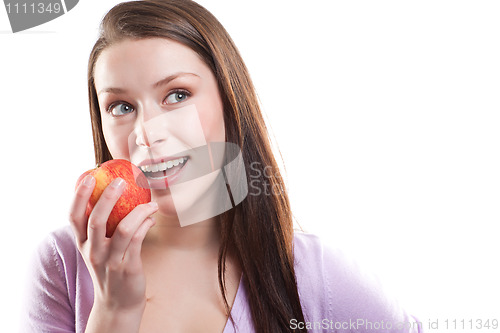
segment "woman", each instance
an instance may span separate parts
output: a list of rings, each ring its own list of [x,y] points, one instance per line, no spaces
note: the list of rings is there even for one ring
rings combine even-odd
[[[105,238],[105,222],[124,185],[123,180],[117,179],[109,186],[88,218],[84,212],[96,180],[89,176],[78,186],[70,213],[70,227],[53,232],[41,246],[34,264],[34,282],[30,291],[26,322],[26,332],[243,332],[369,331],[381,323],[392,323],[382,331],[407,332],[411,329],[398,323],[409,323],[409,317],[386,299],[377,286],[364,278],[336,252],[323,246],[317,237],[293,230],[292,216],[286,191],[274,191],[270,194],[248,195],[239,203],[232,199],[234,207],[208,213],[203,208],[197,220],[184,223],[183,214],[194,210],[198,201],[209,196],[214,206],[221,197],[210,192],[217,176],[175,192],[175,177],[180,171],[199,175],[203,160],[195,149],[215,143],[235,144],[239,148],[246,173],[253,169],[252,179],[273,189],[285,189],[271,150],[268,135],[248,72],[232,40],[216,18],[195,2],[182,0],[128,2],[117,5],[103,19],[100,36],[90,55],[88,71],[89,96],[96,161],[98,165],[110,159],[124,158],[142,167],[151,184],[152,203],[138,206],[122,220],[111,238]],[[174,173],[161,175],[162,163],[181,158]],[[164,177],[171,186],[161,186]]]

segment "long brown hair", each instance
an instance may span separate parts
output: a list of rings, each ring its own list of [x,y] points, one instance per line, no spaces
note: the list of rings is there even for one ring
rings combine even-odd
[[[88,89],[96,163],[100,164],[112,158],[104,140],[98,102],[93,77],[95,64],[100,54],[106,47],[122,40],[157,37],[170,39],[186,45],[199,55],[215,75],[223,104],[226,140],[239,145],[242,153],[248,180],[250,170],[259,171],[252,174],[252,180],[262,184],[267,183],[269,189],[284,189],[280,191],[272,191],[272,195],[250,195],[234,208],[220,216],[221,244],[218,261],[218,278],[227,313],[233,322],[225,291],[225,267],[227,251],[234,252],[241,266],[255,328],[257,332],[290,332],[290,319],[304,322],[294,270],[293,241],[293,222],[289,201],[282,178],[271,148],[268,134],[249,73],[233,41],[218,20],[203,7],[190,0],[152,0],[121,3],[110,10],[101,23],[100,35],[91,52],[88,67]]]

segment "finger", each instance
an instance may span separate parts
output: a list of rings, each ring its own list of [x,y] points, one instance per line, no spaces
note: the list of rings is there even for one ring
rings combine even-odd
[[[114,206],[123,192],[125,185],[125,181],[120,178],[116,178],[106,187],[94,207],[90,215],[88,223],[88,239],[93,253],[98,254],[103,252],[106,242],[106,224],[110,214]]]
[[[123,260],[126,264],[127,269],[131,271],[138,270],[142,269],[141,250],[143,241],[147,233],[156,223],[152,217],[148,217],[139,227],[136,232],[133,236],[125,252]]]
[[[78,244],[81,245],[87,238],[87,226],[88,216],[86,215],[86,211],[90,197],[94,188],[95,184],[95,178],[88,174],[78,186],[75,193],[73,200],[71,204],[69,214],[69,218],[70,224],[76,237]]]
[[[156,202],[150,202],[150,203],[138,205],[119,223],[112,237],[109,261],[110,265],[120,265],[123,260],[125,252],[136,232],[147,218],[158,210],[158,206]]]

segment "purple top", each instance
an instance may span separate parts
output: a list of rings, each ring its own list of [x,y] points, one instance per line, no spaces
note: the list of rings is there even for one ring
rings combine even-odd
[[[317,236],[296,231],[294,237],[294,250],[297,284],[305,321],[290,320],[290,329],[306,327],[311,332],[422,332],[421,325],[399,308],[397,304],[386,298],[376,280],[370,279],[365,275],[339,251],[325,246]],[[89,272],[77,248],[71,228],[67,226],[51,233],[40,245],[32,261],[29,283],[25,295],[25,306],[22,316],[22,332],[51,333],[74,332],[83,333],[93,304],[93,286]],[[241,279],[231,312],[238,330],[228,319],[223,333],[244,332],[255,332],[244,284]]]

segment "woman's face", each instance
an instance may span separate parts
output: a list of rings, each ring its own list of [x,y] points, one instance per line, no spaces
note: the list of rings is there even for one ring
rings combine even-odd
[[[94,75],[105,140],[109,150],[114,159],[126,159],[139,166],[147,176],[152,190],[153,200],[158,202],[161,215],[177,215],[181,209],[185,209],[205,194],[218,176],[210,173],[210,162],[207,152],[209,142],[225,142],[225,135],[222,103],[216,80],[211,70],[193,50],[177,42],[161,38],[150,38],[137,40],[127,40],[114,44],[103,51],[96,62]],[[197,178],[195,185],[188,186],[190,180]]]

